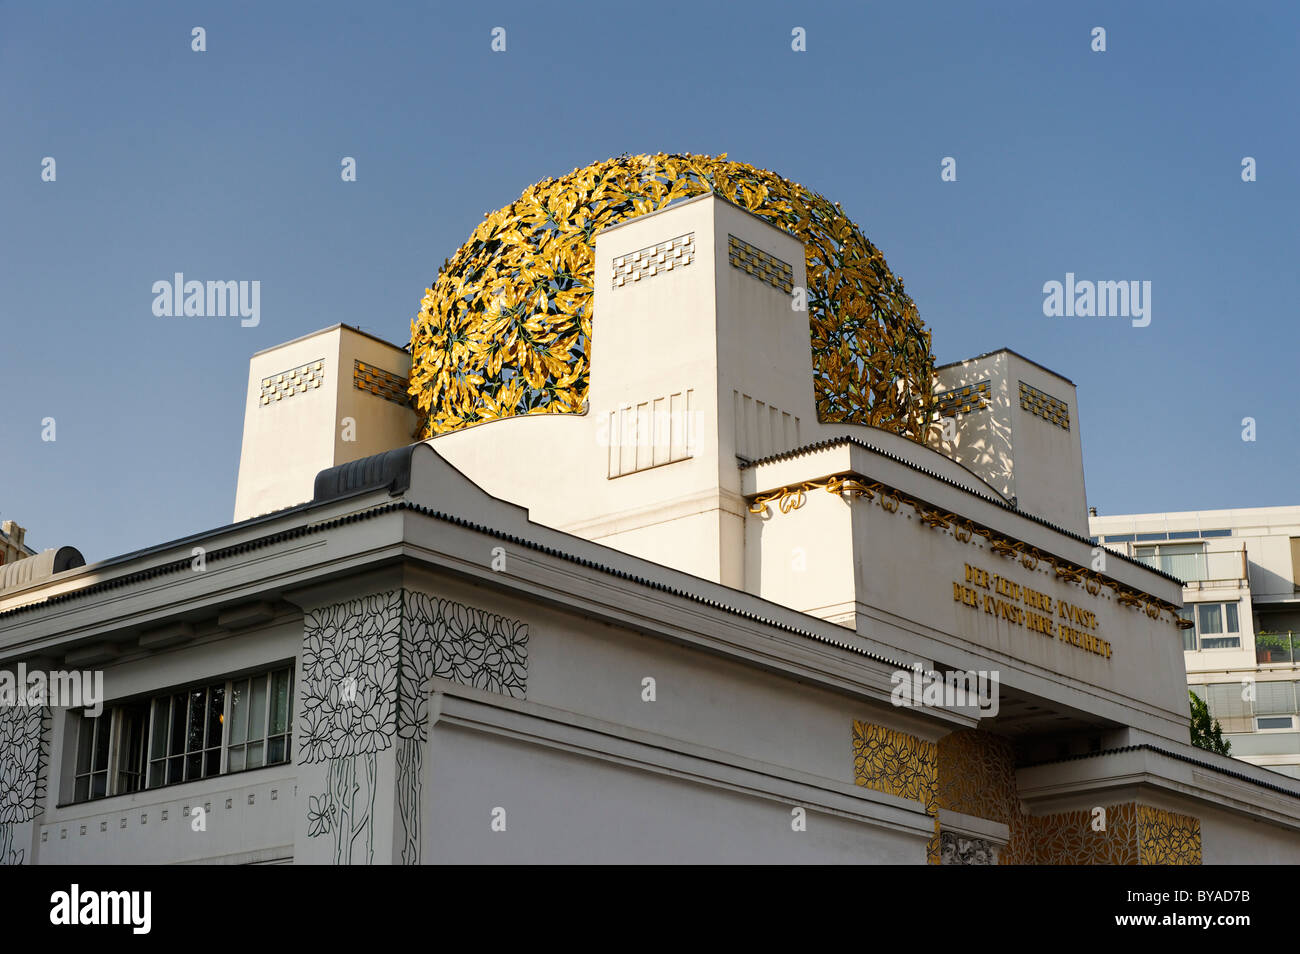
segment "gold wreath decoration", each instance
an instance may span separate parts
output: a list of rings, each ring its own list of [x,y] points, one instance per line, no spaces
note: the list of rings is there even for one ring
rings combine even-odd
[[[789,232],[805,243],[814,392],[820,421],[866,423],[922,442],[932,401],[933,358],[929,333],[908,294],[879,251],[835,203],[774,173],[720,156],[661,154],[613,158],[531,186],[516,202],[486,216],[467,241],[442,267],[412,324],[410,391],[424,438],[483,421],[522,414],[583,412],[587,396],[593,326],[594,248],[597,234],[604,228],[710,191]]]

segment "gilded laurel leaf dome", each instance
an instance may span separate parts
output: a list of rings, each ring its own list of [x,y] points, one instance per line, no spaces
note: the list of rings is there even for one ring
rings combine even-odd
[[[412,325],[410,386],[426,438],[481,421],[521,414],[582,412],[587,395],[593,323],[594,247],[597,234],[608,226],[662,208],[674,201],[712,191],[800,238],[806,244],[807,298],[816,404],[821,421],[863,423],[921,440],[930,402],[934,363],[928,333],[913,303],[879,251],[835,203],[775,174],[725,157],[661,154],[613,158],[534,185],[512,204],[489,215],[441,270]]]

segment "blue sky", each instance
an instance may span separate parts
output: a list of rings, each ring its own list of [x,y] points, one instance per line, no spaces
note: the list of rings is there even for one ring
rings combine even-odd
[[[1296,4],[790,3],[577,4],[289,3],[0,3],[0,388],[0,517],[18,520],[37,548],[73,544],[92,561],[230,522],[250,354],[339,321],[404,344],[425,287],[486,211],[508,204],[530,183],[621,152],[722,152],[797,180],[838,201],[882,250],[932,328],[939,363],[1009,346],[1077,383],[1089,503],[1106,513],[1300,504],[1296,374],[1300,168]],[[261,324],[154,317],[151,286],[180,270],[195,278],[260,280]],[[1141,329],[1122,319],[1044,317],[1042,284],[1069,273],[1096,280],[1151,281],[1152,324]],[[340,181],[341,157],[356,157],[358,182]],[[1256,157],[1259,181],[1241,182],[1242,157]],[[939,180],[943,156],[957,159],[957,182]],[[507,52],[490,51],[492,27],[506,27]],[[1107,52],[1090,50],[1092,27],[1106,27]],[[792,27],[807,30],[807,52],[790,50]],[[207,52],[191,51],[192,27],[207,30]],[[44,156],[56,158],[57,181],[40,181]],[[1241,440],[1243,417],[1257,420],[1257,441]],[[57,441],[41,441],[44,417],[55,418]]]

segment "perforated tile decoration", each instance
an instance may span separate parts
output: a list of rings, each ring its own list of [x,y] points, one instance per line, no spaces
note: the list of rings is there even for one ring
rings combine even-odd
[[[1025,383],[1019,381],[1020,407],[1066,430],[1070,428],[1068,405]]]
[[[940,417],[949,417],[981,410],[991,406],[991,382],[986,380],[977,383],[952,389],[936,395],[936,408]]]
[[[263,378],[261,382],[260,405],[266,406],[285,399],[320,387],[324,380],[323,359],[319,359],[274,375]]]
[[[410,406],[409,385],[408,379],[379,368],[354,359],[354,385],[357,389],[362,390],[403,406]]]
[[[613,258],[612,286],[616,288],[691,264],[695,254],[694,233],[688,233],[655,245]]]
[[[733,235],[729,235],[729,262],[734,266],[782,291],[789,292],[793,289],[793,269],[791,265],[755,247]]]

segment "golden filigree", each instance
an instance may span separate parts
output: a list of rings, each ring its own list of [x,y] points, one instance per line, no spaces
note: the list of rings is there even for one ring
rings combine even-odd
[[[1029,815],[1021,802],[1016,782],[1016,752],[1010,740],[980,729],[957,730],[932,743],[887,727],[855,720],[853,724],[854,776],[857,785],[921,802],[933,817],[942,809],[991,820],[1009,826],[1009,841],[998,860],[1000,864],[1046,865],[1135,864],[1202,864],[1200,819],[1133,802],[1104,805],[1104,817],[1091,808],[1039,816]],[[938,864],[938,837],[927,845],[927,861]]]
[[[1004,556],[1015,556],[1024,545],[1018,541],[1014,541],[1009,538],[997,536],[998,537],[990,537],[990,547],[994,553]]]
[[[864,497],[870,500],[874,498],[875,491],[880,485],[868,485],[851,477],[831,477],[825,485],[828,492],[845,497],[855,498]]]
[[[852,726],[855,784],[898,797],[919,801],[930,816],[935,818],[935,832],[927,847],[927,856],[935,863],[938,859],[939,838],[937,816],[937,744],[910,734],[873,723],[854,720]]]
[[[1014,848],[1004,855],[1007,864],[1058,865],[1135,865],[1139,863],[1137,807],[1133,802],[1104,805],[1105,828],[1098,827],[1095,809],[1082,809],[1042,816],[1021,816],[1018,823],[1018,837],[1013,836]]]
[[[534,185],[511,205],[489,214],[441,270],[412,325],[410,389],[427,437],[485,420],[521,414],[582,412],[586,398],[593,326],[594,246],[597,233],[610,225],[663,208],[671,202],[711,191],[794,235],[805,243],[808,310],[817,414],[822,421],[861,422],[923,441],[932,395],[933,360],[929,335],[914,305],[880,253],[835,203],[771,172],[721,157],[662,154],[613,158]]]
[[[783,513],[802,507],[808,490],[823,488],[833,494],[874,499],[886,512],[895,513],[904,502],[911,507],[925,524],[934,529],[947,529],[959,542],[972,542],[975,535],[983,538],[994,553],[1017,559],[1028,570],[1035,571],[1041,562],[1049,564],[1057,578],[1080,585],[1092,596],[1099,595],[1103,586],[1109,587],[1122,605],[1141,610],[1151,619],[1160,620],[1167,612],[1172,623],[1182,630],[1195,625],[1180,616],[1177,606],[1103,576],[1095,571],[1077,565],[951,513],[938,510],[924,501],[912,497],[879,482],[869,482],[860,474],[842,473],[829,478],[805,482],[755,497],[749,506],[750,513],[763,514],[769,501],[778,500]]]
[[[803,506],[806,501],[806,491],[803,487],[798,487],[783,493],[779,500],[778,507],[782,513],[787,513],[794,509],[798,509]]]
[[[1137,818],[1140,848],[1140,865],[1202,865],[1201,823],[1199,819],[1147,805],[1137,805]]]
[[[811,481],[791,487],[783,487],[777,491],[762,495],[756,496],[749,506],[749,512],[756,514],[762,514],[766,512],[767,504],[775,500],[781,513],[787,513],[800,508],[806,503],[806,491],[826,485],[824,483]]]

